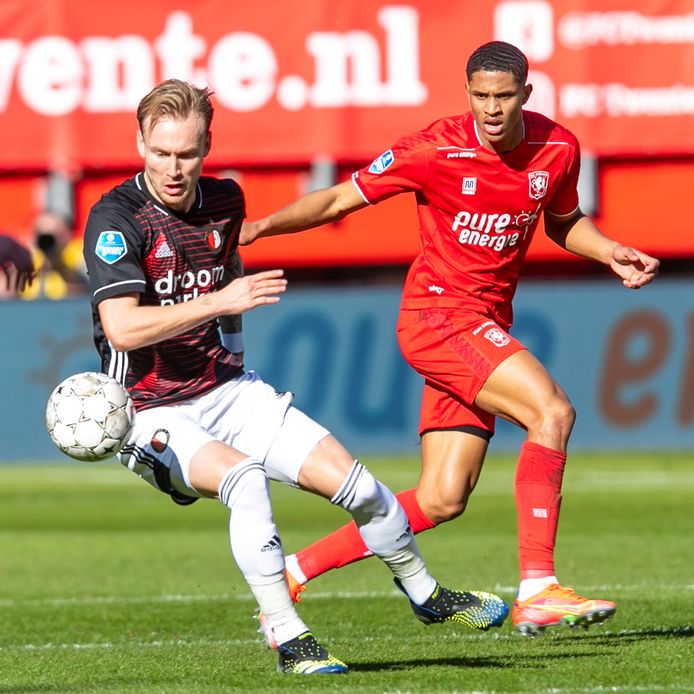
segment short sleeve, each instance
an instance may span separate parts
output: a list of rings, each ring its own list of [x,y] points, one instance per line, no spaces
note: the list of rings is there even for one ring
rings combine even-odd
[[[551,214],[558,217],[565,217],[574,213],[577,209],[579,205],[578,188],[578,181],[580,170],[580,148],[577,141],[574,139],[570,146],[570,151],[567,159],[565,172],[560,185],[546,206],[545,210]]]
[[[431,143],[420,134],[399,139],[393,146],[378,157],[369,165],[355,172],[352,177],[353,183],[367,203],[374,204],[400,193],[421,191],[425,186],[429,170]]]
[[[134,292],[141,293],[145,291],[146,281],[142,266],[143,248],[143,237],[135,221],[114,206],[102,202],[93,208],[89,215],[84,236],[84,255],[89,277],[89,283],[94,303],[98,303],[108,298]]]

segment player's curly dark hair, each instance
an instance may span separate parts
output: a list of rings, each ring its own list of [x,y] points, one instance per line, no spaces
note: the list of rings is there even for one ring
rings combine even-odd
[[[469,82],[474,73],[479,71],[502,72],[510,72],[520,85],[524,85],[527,79],[528,71],[528,62],[526,56],[516,47],[509,43],[501,41],[493,41],[484,44],[475,50],[469,57],[466,68],[466,75]]]
[[[212,92],[207,88],[200,88],[178,79],[167,79],[156,86],[138,103],[137,116],[141,131],[145,133],[145,122],[149,119],[147,125],[150,131],[156,122],[163,118],[185,119],[193,113],[197,114],[202,118],[208,131],[210,127],[214,111],[211,101]]]

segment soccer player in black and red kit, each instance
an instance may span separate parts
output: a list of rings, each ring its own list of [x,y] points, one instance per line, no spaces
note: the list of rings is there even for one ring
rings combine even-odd
[[[346,666],[317,642],[295,610],[285,579],[283,550],[269,500],[268,478],[312,491],[351,513],[366,546],[389,566],[417,617],[426,623],[452,621],[485,630],[502,623],[509,609],[500,598],[489,593],[453,591],[440,586],[427,571],[404,512],[392,494],[325,429],[291,405],[291,394],[278,393],[255,373],[244,371],[240,315],[253,308],[278,302],[287,285],[279,269],[243,276],[237,246],[245,209],[242,191],[235,182],[202,176],[202,164],[210,149],[211,93],[178,80],[167,80],[153,89],[139,104],[137,142],[145,170],[108,192],[92,207],[85,232],[84,251],[91,284],[95,338],[104,371],[126,385],[136,407],[133,431],[119,455],[120,462],[179,503],[188,505],[200,497],[217,498],[231,511],[229,529],[232,553],[262,612],[267,631],[278,648],[280,671],[305,674],[346,672]]]

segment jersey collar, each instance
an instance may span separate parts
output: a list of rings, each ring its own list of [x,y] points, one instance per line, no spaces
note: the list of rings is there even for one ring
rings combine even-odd
[[[144,172],[139,172],[135,177],[135,183],[138,189],[145,194],[159,211],[168,216],[173,216],[184,217],[195,209],[200,209],[203,204],[203,193],[199,179],[196,184],[196,194],[193,204],[188,212],[180,214],[172,210],[155,198],[151,192],[147,184]]]
[[[486,149],[480,136],[476,121],[471,111],[469,112],[469,116],[471,127],[471,131],[478,144],[481,148]],[[525,112],[523,110],[521,119],[522,132],[521,139],[514,149],[508,152],[504,152],[503,154],[507,155],[514,151],[517,147],[525,141],[526,137]]]

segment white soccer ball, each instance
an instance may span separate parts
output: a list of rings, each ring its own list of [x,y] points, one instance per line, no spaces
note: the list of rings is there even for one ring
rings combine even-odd
[[[111,457],[119,451],[131,431],[134,411],[132,401],[127,391],[119,382],[103,373],[85,372],[68,377],[56,387],[49,397],[46,409],[46,426],[51,439],[62,452],[73,458],[83,461],[97,461]]]

